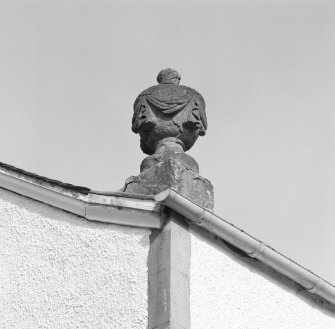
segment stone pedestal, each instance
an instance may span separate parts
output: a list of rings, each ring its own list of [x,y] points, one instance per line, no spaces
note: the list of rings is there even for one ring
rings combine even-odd
[[[213,194],[213,187],[209,180],[200,176],[199,173],[198,165],[192,157],[182,151],[181,147],[168,145],[170,146],[163,145],[158,152],[144,159],[141,165],[141,173],[137,176],[132,176],[128,178],[122,191],[132,193],[154,195],[159,193],[169,188],[174,189],[194,202],[209,209],[213,209],[214,205]]]

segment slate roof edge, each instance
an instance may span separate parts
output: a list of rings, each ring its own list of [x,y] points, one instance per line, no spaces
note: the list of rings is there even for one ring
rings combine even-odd
[[[92,190],[88,188],[65,183],[34,174],[0,162],[0,187],[22,195],[53,206],[85,218],[90,221],[94,221],[148,228],[160,228],[162,224],[161,221],[161,207],[160,203],[155,201],[153,196],[149,196],[118,192],[100,192]]]
[[[234,246],[242,251],[250,257],[257,259],[297,283],[309,292],[317,295],[335,306],[335,287],[328,282],[307,269],[301,266],[292,260],[281,254],[269,246],[258,240],[232,224],[216,215],[209,210],[193,202],[173,189],[169,189],[156,195],[155,200],[167,206],[183,216],[192,224],[203,228]]]

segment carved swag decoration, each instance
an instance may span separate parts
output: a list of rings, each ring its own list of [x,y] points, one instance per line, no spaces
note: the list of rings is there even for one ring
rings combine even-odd
[[[204,137],[207,127],[207,122],[205,110],[205,102],[202,96],[194,89],[179,84],[181,77],[177,71],[169,68],[160,71],[157,77],[158,85],[145,89],[136,99],[134,105],[134,113],[132,123],[132,132],[140,134],[141,142],[141,148],[144,153],[150,155],[156,152],[157,146],[162,140],[168,138],[181,145],[184,151],[188,150],[193,146],[199,135]]]

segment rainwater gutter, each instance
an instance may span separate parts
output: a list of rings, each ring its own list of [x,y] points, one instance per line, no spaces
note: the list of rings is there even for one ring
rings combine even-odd
[[[303,287],[309,292],[317,295],[335,305],[335,287],[315,274],[299,265],[255,238],[246,233],[232,224],[217,216],[212,212],[205,208],[196,204],[171,188],[156,195],[155,200],[167,206],[185,217],[192,224],[203,228],[241,250],[251,257],[257,259],[266,264],[280,273],[291,279]]]
[[[139,195],[123,193],[105,193],[90,190],[90,193],[80,193],[65,189],[59,189],[58,186],[52,187],[47,184],[43,185],[43,182],[35,182],[33,178],[17,174],[14,172],[8,172],[0,170],[0,187],[27,197],[47,204],[61,209],[82,217],[90,221],[116,224],[157,229],[161,228],[161,205],[151,197]]]

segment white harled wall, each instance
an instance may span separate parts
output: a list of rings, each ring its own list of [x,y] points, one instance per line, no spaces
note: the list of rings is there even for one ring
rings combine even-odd
[[[303,329],[330,329],[335,328],[335,308],[326,303],[317,298],[311,298],[295,284],[291,281],[285,278],[256,261],[239,255],[229,249],[220,240],[215,240],[213,236],[194,228],[191,232],[191,267],[190,271],[191,305],[191,329],[198,329]]]
[[[84,219],[39,202],[35,201],[0,188],[0,328],[5,329],[13,328],[70,329],[79,328],[102,329],[106,328],[143,329],[147,328],[147,259],[149,248],[149,238],[150,230],[107,224],[89,222]]]

